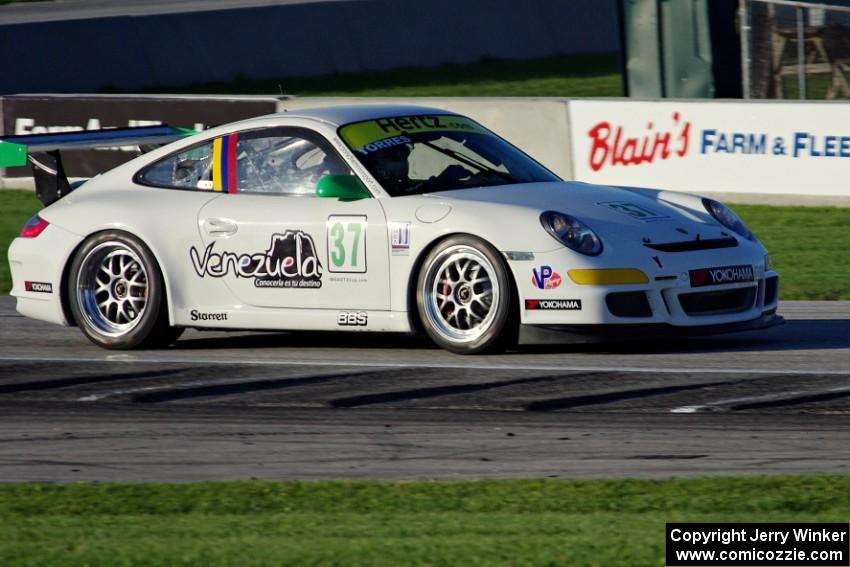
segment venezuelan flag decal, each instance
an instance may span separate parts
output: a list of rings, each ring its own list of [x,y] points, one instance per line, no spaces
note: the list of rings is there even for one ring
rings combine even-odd
[[[233,134],[227,136],[216,138],[213,143],[213,190],[220,192],[237,193],[236,161],[236,151],[238,140],[238,134]]]

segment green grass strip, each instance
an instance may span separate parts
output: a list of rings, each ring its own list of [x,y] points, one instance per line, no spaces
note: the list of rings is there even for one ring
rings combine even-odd
[[[33,565],[485,565],[662,566],[665,521],[847,521],[850,516],[850,476],[826,476],[714,477],[684,480],[602,480],[584,481],[538,480],[439,482],[242,482],[183,484],[0,484],[0,565]]]
[[[525,60],[490,60],[469,64],[454,64],[425,68],[407,68],[374,72],[277,78],[258,80],[241,78],[234,81],[149,89],[144,92],[157,93],[236,94],[262,94],[269,95],[292,94],[302,96],[377,96],[400,97],[429,96],[508,96],[611,97],[622,96],[622,83],[616,54],[585,54]]]
[[[850,263],[850,248],[847,244],[847,236],[850,232],[850,208],[735,205],[733,207],[758,237],[768,250],[775,268],[780,274],[780,298],[802,300],[850,300],[850,279],[847,274]]]
[[[773,264],[781,276],[780,295],[781,299],[832,300],[850,300],[850,279],[846,274],[846,266],[850,265],[850,248],[846,244],[846,235],[850,233],[850,208],[746,205],[734,205],[734,209],[738,212],[769,250]],[[32,192],[6,190],[0,192],[0,293],[8,293],[11,287],[7,254],[9,244],[29,217],[42,208]]]
[[[11,288],[11,277],[8,256],[8,249],[11,242],[19,233],[26,221],[39,210],[43,207],[32,191],[8,190],[0,190],[0,293],[8,293]]]

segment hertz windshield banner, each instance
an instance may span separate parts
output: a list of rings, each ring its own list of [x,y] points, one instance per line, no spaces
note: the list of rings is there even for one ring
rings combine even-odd
[[[700,567],[704,566],[753,567],[795,566],[800,567],[847,567],[850,563],[850,524],[844,523],[666,523],[666,567]]]
[[[569,103],[572,156],[575,180],[593,183],[646,187],[691,192],[726,192],[850,196],[850,186],[846,182],[846,174],[850,167],[850,105],[822,103],[758,103],[675,101],[604,101],[576,100]]]

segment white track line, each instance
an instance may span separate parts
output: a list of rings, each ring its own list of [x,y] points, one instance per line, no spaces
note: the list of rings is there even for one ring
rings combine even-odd
[[[202,387],[224,385],[236,385],[267,380],[271,378],[252,377],[244,380],[225,379],[187,382],[182,382],[175,384],[149,386],[121,389],[92,394],[78,398],[78,401],[85,402],[96,402],[107,398],[124,395],[129,395],[142,393],[163,392],[170,392],[193,388]],[[350,372],[341,372],[289,376],[285,378],[295,380],[309,378],[343,376],[350,374]]]
[[[716,368],[601,366],[572,366],[556,364],[485,364],[467,363],[391,362],[373,362],[353,360],[271,360],[267,359],[239,360],[218,360],[207,358],[143,358],[132,355],[109,355],[102,357],[56,357],[34,356],[0,356],[0,362],[64,362],[109,363],[186,364],[221,365],[277,366],[344,367],[383,368],[412,368],[494,370],[535,370],[546,371],[591,372],[653,373],[666,374],[732,374],[755,375],[783,375],[802,376],[815,375],[850,376],[850,370],[818,369],[799,370],[795,369],[734,368]]]
[[[728,399],[697,405],[691,405],[674,408],[669,411],[672,413],[697,413],[725,407],[733,407],[737,405],[752,403],[778,401],[804,396],[837,393],[850,392],[850,386],[842,386],[840,387],[816,390],[805,390],[784,392],[773,394]]]

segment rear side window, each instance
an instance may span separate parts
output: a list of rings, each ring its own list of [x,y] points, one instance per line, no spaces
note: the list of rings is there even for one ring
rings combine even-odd
[[[140,174],[139,178],[143,183],[152,185],[170,187],[207,189],[212,191],[212,182],[211,178],[212,170],[212,141],[171,156],[156,163]]]
[[[317,182],[326,175],[351,173],[350,169],[326,141],[314,132],[301,128],[282,128],[278,127],[243,132],[226,135],[168,156],[139,172],[136,179],[142,184],[164,187],[235,193],[261,193],[294,196],[314,196]]]

